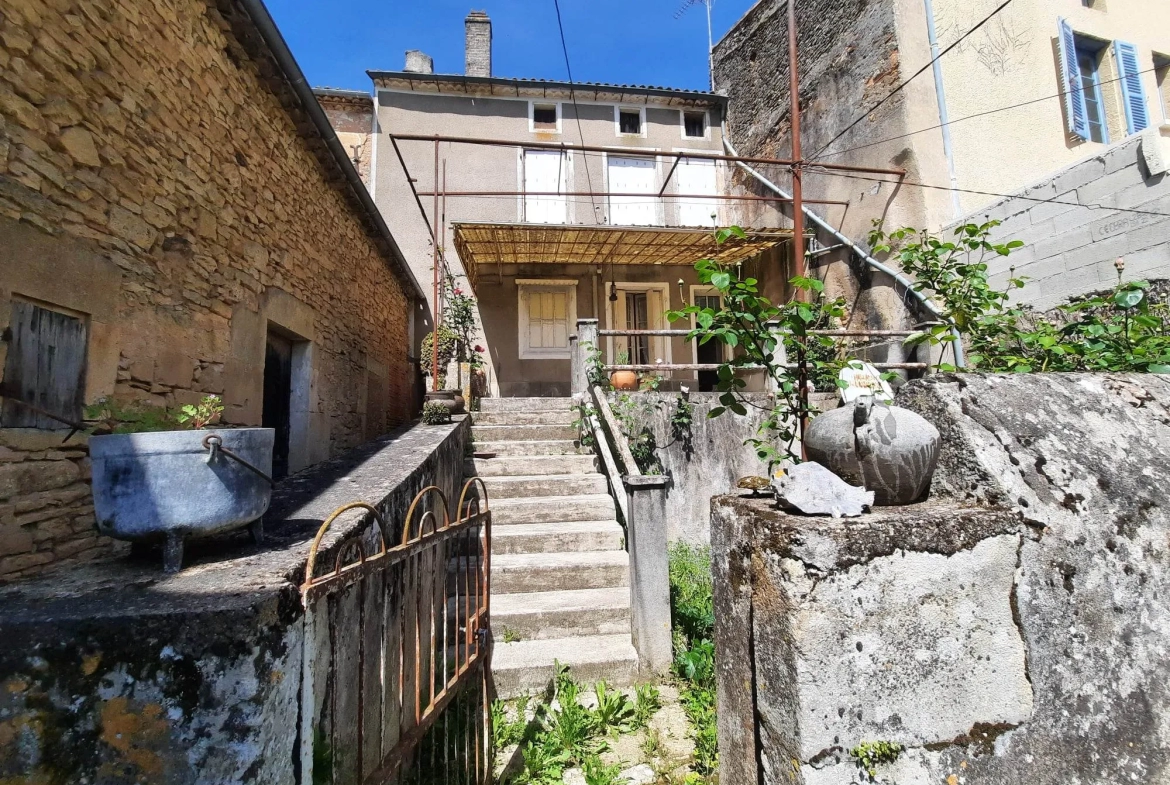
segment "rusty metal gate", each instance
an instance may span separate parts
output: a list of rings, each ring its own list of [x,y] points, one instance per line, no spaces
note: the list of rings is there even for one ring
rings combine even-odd
[[[489,633],[490,513],[483,481],[473,478],[463,488],[452,521],[446,496],[434,485],[417,494],[400,526],[391,531],[379,511],[364,502],[344,505],[323,522],[312,546],[301,591],[307,618],[301,688],[300,783],[319,785],[371,785],[385,783],[486,783],[490,781]],[[377,524],[331,548],[332,566],[318,574],[324,536],[338,517],[355,509],[371,515]]]

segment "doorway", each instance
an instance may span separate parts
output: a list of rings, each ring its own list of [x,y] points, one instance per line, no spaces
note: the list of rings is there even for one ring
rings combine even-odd
[[[700,364],[721,364],[724,360],[723,346],[721,342],[713,339],[705,343],[694,341],[695,351],[695,363]],[[701,370],[696,372],[699,392],[711,392],[716,390],[718,381],[718,371],[706,370]],[[709,308],[717,312],[722,308],[721,299],[718,294],[693,294],[694,305],[700,308]]]
[[[264,369],[262,415],[262,427],[275,429],[275,437],[272,464],[272,479],[280,479],[288,475],[290,446],[293,356],[293,342],[288,339],[269,330],[267,334]]]

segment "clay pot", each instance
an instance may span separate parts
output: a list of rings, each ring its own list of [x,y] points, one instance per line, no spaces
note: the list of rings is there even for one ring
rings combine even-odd
[[[615,371],[611,373],[610,380],[611,386],[616,390],[628,391],[637,390],[638,386],[638,382],[636,373],[632,371]]]
[[[808,458],[825,466],[847,482],[874,491],[876,505],[902,505],[918,501],[927,493],[938,461],[940,438],[938,430],[921,416],[904,408],[876,403],[868,396],[858,400],[855,405],[831,410],[813,418],[806,431],[804,443]]]
[[[426,402],[435,401],[443,405],[452,414],[458,413],[462,411],[465,404],[462,397],[457,395],[456,391],[450,390],[445,390],[435,391],[426,391],[425,398]]]

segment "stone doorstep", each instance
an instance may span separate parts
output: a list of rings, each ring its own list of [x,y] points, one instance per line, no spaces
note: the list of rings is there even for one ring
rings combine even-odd
[[[591,683],[604,679],[612,686],[628,686],[636,680],[638,673],[637,654],[630,640],[629,633],[614,635],[585,636],[495,644],[492,661],[493,676],[499,699],[505,699],[542,691],[547,687],[554,675],[554,661],[570,667],[575,678],[582,683]]]

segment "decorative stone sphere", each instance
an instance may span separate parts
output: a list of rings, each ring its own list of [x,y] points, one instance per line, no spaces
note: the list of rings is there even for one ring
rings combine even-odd
[[[874,491],[876,505],[902,505],[919,501],[928,491],[939,458],[940,432],[920,415],[904,408],[877,403],[870,397],[863,397],[854,404],[824,413],[812,419],[806,430],[804,443],[808,459],[822,464],[846,481]]]

